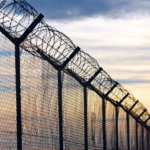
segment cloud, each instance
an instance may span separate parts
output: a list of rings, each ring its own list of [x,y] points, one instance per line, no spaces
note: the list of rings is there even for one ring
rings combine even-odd
[[[98,60],[100,65],[106,69],[111,70],[111,72],[115,72],[119,70],[125,72],[125,71],[137,73],[136,70],[147,73],[150,68],[148,64],[150,63],[150,28],[149,30],[150,22],[150,17],[146,16],[132,16],[132,20],[131,18],[110,19],[100,16],[98,17],[88,18],[81,20],[76,20],[67,22],[63,22],[48,20],[47,21],[50,25],[54,26],[59,30],[63,32],[72,39],[75,44]]]
[[[150,46],[150,16],[142,14],[138,16],[133,14],[128,18],[118,18],[116,19],[112,18],[108,18],[104,16],[92,17],[83,18],[78,20],[62,21],[58,20],[54,20],[48,19],[47,21],[49,25],[54,26],[61,31],[71,38],[75,44],[79,46],[86,52],[93,56],[99,63],[102,68],[114,79],[125,86],[126,89],[132,92],[134,96],[138,98],[141,102],[147,106],[150,111],[149,99],[150,93],[149,95],[150,85]]]
[[[131,84],[129,85],[134,84],[150,84],[150,80],[144,80],[140,79],[142,80],[138,79],[127,79],[129,80],[118,79],[117,81],[122,83],[123,84]]]
[[[46,17],[52,19],[77,19],[80,17],[87,17],[97,15],[101,15],[115,18],[116,17],[128,16],[129,13],[148,13],[149,15],[150,11],[149,9],[150,7],[150,1],[148,0],[111,0],[107,1],[105,0],[42,0],[42,3],[41,0],[28,0],[29,3],[33,6],[40,12],[44,14],[45,14]]]

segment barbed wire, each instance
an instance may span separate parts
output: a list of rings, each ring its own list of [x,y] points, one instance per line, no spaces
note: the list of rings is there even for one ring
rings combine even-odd
[[[30,34],[21,45],[22,49],[26,50],[36,56],[40,57],[38,53],[37,54],[37,49],[42,50],[47,57],[51,59],[56,63],[60,65],[68,58],[77,47],[72,41],[71,39],[61,32],[50,26],[43,20],[42,20]],[[19,38],[33,21],[34,21],[39,14],[31,5],[24,0],[3,0],[0,3],[0,26],[6,30],[11,36],[15,38]],[[97,61],[92,57],[88,54],[81,49],[69,63],[67,67],[75,73],[86,81],[88,81],[93,75],[100,67]],[[108,96],[111,99],[117,104],[128,94],[126,98],[121,104],[124,108],[124,109],[128,111],[136,101],[133,95],[128,91],[119,83],[110,93]],[[104,95],[116,84],[116,81],[111,78],[103,69],[95,78],[91,83],[94,86]],[[145,108],[139,101],[131,112],[135,117],[139,116]],[[140,119],[144,121],[149,117],[149,113],[147,109]],[[150,126],[150,122],[147,122],[147,125]]]

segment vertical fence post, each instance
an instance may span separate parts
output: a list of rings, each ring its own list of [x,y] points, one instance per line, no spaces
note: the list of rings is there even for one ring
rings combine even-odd
[[[131,107],[126,113],[128,114],[126,114],[127,116],[126,115],[127,123],[127,142],[128,150],[130,150],[130,140],[129,129],[130,131],[129,123],[130,119],[129,118],[129,114],[139,101],[137,99],[135,102]],[[138,129],[137,118],[136,120],[136,128],[135,126],[136,138],[135,136],[136,140],[136,149],[138,150]]]
[[[138,123],[136,119],[136,150],[138,150]]]
[[[146,149],[145,148],[145,145],[144,145],[146,141],[144,141],[144,127],[142,125],[142,150]]]
[[[118,108],[116,108],[116,149],[120,149],[118,147]],[[118,102],[117,106],[120,106],[123,101],[129,96],[129,93],[128,93]],[[128,126],[127,125],[127,127],[128,127]]]
[[[118,110],[118,106],[114,107],[116,108],[116,150],[120,149],[118,147],[118,112],[119,114]]]
[[[21,92],[20,83],[21,85],[20,76],[20,53],[19,44],[15,44],[15,63],[16,79],[16,109],[17,117],[16,115],[17,119],[16,117],[17,121],[17,148],[18,150],[22,150],[22,131],[21,116]]]
[[[87,88],[88,87],[84,86],[84,138],[85,146],[85,150],[88,150],[88,131],[87,118]]]
[[[103,149],[106,150],[107,149],[106,136],[106,103],[104,97],[102,100],[102,109],[103,123]]]
[[[59,121],[59,145],[60,143],[59,147],[60,145],[60,150],[63,150],[63,121],[62,106],[62,83],[61,70],[58,70],[58,107]]]
[[[92,78],[88,78],[90,79],[85,83],[84,88],[84,140],[85,144],[84,142],[85,146],[85,150],[88,150],[88,122],[87,118],[88,114],[88,109],[87,111],[88,107],[88,103],[87,105],[88,100],[87,95],[87,87],[95,78],[103,69],[101,67],[93,74],[94,75],[90,77]]]
[[[80,49],[78,46],[71,54],[63,63],[63,64],[57,67],[58,73],[58,106],[59,122],[59,138],[60,150],[63,150],[64,146],[63,145],[63,113],[62,108],[63,110],[62,105],[62,71],[70,61],[80,50]]]
[[[33,30],[36,26],[42,19],[44,16],[41,14],[39,14],[39,15],[30,25],[20,37],[21,38],[17,38],[13,41],[15,45],[15,61],[16,77],[16,105],[17,121],[17,148],[18,150],[22,150],[22,128],[21,111],[21,89],[20,85],[21,87],[20,72],[20,48],[19,48],[21,43],[22,43]]]
[[[0,26],[0,30],[15,46],[15,65],[16,81],[16,122],[17,120],[16,124],[17,128],[16,126],[17,134],[17,150],[22,150],[22,129],[21,112],[21,88],[20,71],[20,45],[27,37],[33,30],[37,24],[41,21],[44,16],[41,14],[39,14],[39,15],[31,24],[26,30],[20,37],[21,38],[15,38],[10,35],[7,31]]]
[[[106,102],[105,98],[116,88],[114,87],[117,87],[119,83],[115,81],[114,85],[110,88],[110,90],[106,93],[102,99],[102,106],[103,120],[103,144],[104,150],[108,149],[107,148],[107,144],[106,139],[107,141],[106,132]]]
[[[129,116],[128,112],[126,112],[126,116],[127,126],[127,144],[128,150],[130,150],[130,141],[129,128],[130,128],[129,125]]]
[[[149,131],[150,130],[146,129],[147,133],[147,146],[148,150],[150,149],[149,144]]]

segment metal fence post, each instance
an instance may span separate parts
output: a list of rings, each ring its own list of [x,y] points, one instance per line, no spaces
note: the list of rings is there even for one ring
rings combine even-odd
[[[137,99],[135,102],[131,107],[126,113],[127,125],[127,144],[128,150],[130,150],[130,138],[129,129],[130,131],[129,123],[130,119],[129,118],[129,114],[139,101]],[[137,119],[136,122],[136,149],[138,149],[138,128]]]
[[[88,130],[87,117],[87,88],[88,87],[84,86],[84,138],[85,146],[85,150],[88,150]]]
[[[150,149],[149,144],[149,130],[147,129],[146,128],[147,132],[147,146],[148,150]]]
[[[104,97],[102,100],[102,109],[103,123],[103,149],[106,150],[107,149],[106,136],[106,103]]]
[[[2,33],[3,34],[15,45],[15,65],[16,81],[16,120],[17,122],[16,121],[17,130],[16,128],[17,132],[17,150],[22,150],[22,129],[21,112],[21,88],[20,71],[20,45],[27,37],[33,30],[37,24],[41,21],[44,16],[41,14],[39,14],[39,15],[31,24],[20,37],[21,38],[16,38],[12,36],[4,29],[0,26],[0,30]]]
[[[63,104],[62,99],[62,71],[70,61],[80,50],[80,49],[78,46],[71,54],[63,63],[62,65],[58,66],[57,65],[58,75],[58,106],[59,122],[59,138],[60,150],[63,150],[64,146],[63,145],[63,113],[62,102]]]
[[[17,148],[18,150],[22,150],[22,127],[21,110],[21,89],[20,85],[21,87],[20,71],[20,48],[19,48],[21,43],[22,43],[33,30],[36,26],[42,19],[44,16],[41,14],[39,14],[39,15],[30,25],[21,36],[20,38],[15,38],[13,42],[15,45],[15,61],[16,77],[16,105],[17,119],[16,117],[17,121]]]
[[[126,116],[127,126],[127,144],[128,150],[130,150],[130,141],[129,128],[130,128],[129,125],[129,116],[128,112],[126,112]]]
[[[63,150],[63,122],[62,107],[62,83],[61,70],[58,70],[58,107],[59,121],[59,138],[60,150]]]
[[[142,150],[145,150],[145,146],[144,143],[145,145],[144,140],[144,127],[142,125]],[[145,142],[146,142],[146,141],[145,140]]]
[[[114,87],[118,87],[116,86],[120,83],[116,82],[114,84],[110,89],[104,96],[102,99],[102,108],[103,122],[103,144],[104,150],[108,149],[107,148],[107,143],[106,138],[107,140],[106,133],[106,102],[105,98],[116,88]]]
[[[19,44],[16,44],[15,47],[15,63],[16,79],[16,109],[17,117],[16,115],[17,123],[17,148],[18,150],[22,150],[22,130],[21,115],[21,92],[20,83],[21,85],[20,76],[20,53]]]
[[[88,150],[88,119],[87,121],[88,111],[87,113],[88,109],[87,111],[88,107],[87,109],[88,105],[87,102],[88,104],[87,91],[87,87],[95,78],[103,69],[100,67],[93,75],[85,84],[84,87],[84,138],[85,146],[85,150]]]
[[[0,29],[1,33],[5,35],[15,46],[15,71],[16,77],[15,75],[16,89],[16,124],[17,136],[16,134],[17,138],[17,150],[22,150],[22,131],[21,116],[21,96],[20,81],[20,54],[19,43],[15,43],[15,38],[10,35],[7,31],[0,26]]]
[[[53,60],[52,60],[47,56],[43,53],[43,51],[38,48],[37,51],[44,60],[45,60],[55,68],[58,72],[58,78],[57,76],[58,82],[58,106],[59,122],[59,142],[60,148],[58,149],[63,150],[64,147],[63,142],[63,110],[62,103],[63,105],[62,93],[62,71],[73,58],[80,50],[79,46],[78,48],[77,46],[72,53],[70,55],[61,65],[57,64],[54,63]]]
[[[138,123],[136,119],[136,150],[138,150]]]
[[[114,107],[116,108],[116,150],[120,149],[118,147],[118,106]]]

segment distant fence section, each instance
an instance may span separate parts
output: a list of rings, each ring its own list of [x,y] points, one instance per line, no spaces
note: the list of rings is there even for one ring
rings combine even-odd
[[[83,51],[77,46],[65,35],[49,26],[44,22],[42,14],[38,14],[38,12],[24,0],[1,0],[0,5],[0,83],[0,149],[5,150],[54,150],[143,150],[150,150],[150,116],[146,108],[129,92],[121,85],[115,81],[100,67],[95,59]]]

